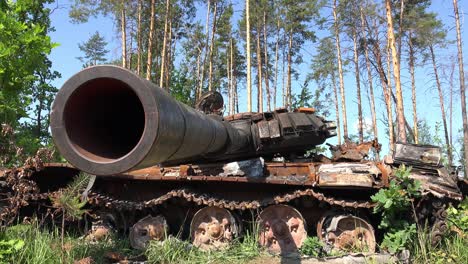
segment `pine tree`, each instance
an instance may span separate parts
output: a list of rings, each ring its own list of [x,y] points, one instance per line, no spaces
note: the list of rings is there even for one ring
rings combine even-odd
[[[335,117],[337,129],[338,145],[341,145],[341,132],[340,121],[339,102],[338,100],[339,94],[336,83],[337,66],[337,59],[333,41],[331,37],[325,37],[320,40],[317,49],[316,55],[312,58],[312,62],[311,67],[312,71],[308,78],[312,79],[316,82],[319,87],[331,86],[333,93],[333,100],[335,107]]]
[[[103,63],[107,61],[106,56],[109,51],[105,49],[107,43],[104,38],[100,35],[97,30],[87,41],[80,44],[78,44],[79,49],[84,53],[84,57],[77,57],[83,64],[84,62],[83,68],[87,67],[99,64],[99,63]]]

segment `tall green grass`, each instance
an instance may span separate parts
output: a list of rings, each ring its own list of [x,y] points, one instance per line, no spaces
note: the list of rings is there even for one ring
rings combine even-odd
[[[66,234],[64,238],[64,247],[61,246],[61,236],[59,228],[46,229],[38,225],[36,221],[31,224],[21,224],[9,227],[3,230],[0,234],[0,239],[6,240],[13,239],[19,239],[24,241],[24,247],[9,256],[5,263],[32,264],[44,264],[67,263],[72,263],[77,260],[87,257],[91,257],[96,263],[105,263],[105,254],[109,252],[119,252],[127,255],[135,255],[140,252],[131,249],[128,240],[116,239],[111,239],[105,242],[101,242],[94,244],[87,243],[77,235],[71,234]]]
[[[418,231],[417,236],[413,244],[409,247],[412,263],[422,264],[431,263],[435,264],[450,263],[468,263],[468,237],[462,237],[461,235],[453,233],[445,236],[439,244],[435,246],[431,244],[431,238],[428,229],[423,229]]]

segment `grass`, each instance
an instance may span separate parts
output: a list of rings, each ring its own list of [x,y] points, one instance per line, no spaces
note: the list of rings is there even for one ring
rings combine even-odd
[[[431,239],[428,231],[426,229],[418,231],[416,240],[409,249],[411,253],[412,263],[431,263],[435,264],[450,263],[468,263],[468,238],[455,233],[451,233],[444,237],[442,241],[436,246],[431,245]]]
[[[205,264],[212,263],[243,263],[266,254],[258,245],[256,235],[252,235],[249,231],[241,240],[235,240],[231,246],[225,249],[210,251],[204,251],[192,246],[189,242],[180,240],[171,236],[163,242],[159,242],[155,241],[150,244],[146,252],[148,263],[201,263]]]
[[[189,242],[170,237],[163,242],[152,241],[145,253],[131,249],[128,240],[114,237],[107,241],[94,244],[89,244],[74,234],[66,234],[63,251],[61,247],[61,236],[59,228],[44,229],[33,220],[33,224],[22,224],[9,227],[1,231],[0,240],[6,241],[16,239],[24,240],[24,246],[19,250],[0,259],[0,263],[26,263],[30,264],[71,263],[86,257],[90,257],[97,263],[106,263],[105,258],[106,253],[117,252],[128,257],[145,255],[149,263],[155,264],[184,263],[261,263],[268,260],[268,263],[274,263],[279,260],[270,256],[258,246],[256,232],[247,232],[242,239],[237,240],[228,248],[216,251],[202,251],[192,246]],[[468,237],[462,234],[452,233],[443,239],[439,245],[433,247],[430,243],[430,237],[427,230],[419,230],[410,248],[412,263],[468,263]],[[317,248],[318,240],[309,237],[310,242],[309,255],[314,255],[314,252],[324,253]]]
[[[96,244],[90,244],[86,242],[77,235],[71,234],[66,234],[64,238],[64,246],[62,251],[61,240],[61,234],[59,228],[53,228],[49,230],[40,227],[36,221],[31,224],[21,224],[9,227],[4,230],[0,233],[0,239],[4,240],[19,239],[24,241],[24,246],[19,250],[7,256],[5,263],[51,264],[56,263],[72,263],[77,260],[90,256],[96,263],[105,263],[105,254],[109,252],[118,252],[127,256],[142,253],[131,249],[127,240],[117,239],[111,239],[105,242],[101,242]]]

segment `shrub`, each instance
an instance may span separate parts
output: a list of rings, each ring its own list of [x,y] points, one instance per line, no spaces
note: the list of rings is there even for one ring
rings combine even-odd
[[[325,257],[326,253],[323,248],[324,244],[317,238],[319,237],[307,237],[300,249],[301,254],[309,256],[318,257]]]
[[[411,167],[407,168],[403,165],[395,171],[395,176],[391,181],[388,188],[379,190],[379,192],[372,196],[372,201],[376,203],[374,210],[374,213],[381,213],[381,221],[379,225],[379,228],[386,230],[383,240],[380,247],[393,253],[403,249],[411,242],[412,238],[416,233],[416,224],[411,224],[408,216],[411,211],[414,198],[420,197],[420,183],[410,178]]]

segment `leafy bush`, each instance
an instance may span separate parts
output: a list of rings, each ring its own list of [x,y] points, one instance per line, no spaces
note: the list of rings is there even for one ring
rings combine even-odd
[[[452,228],[450,229],[455,229],[460,232],[464,234],[468,231],[468,198],[465,198],[457,207],[451,206],[447,209],[448,216],[447,219],[448,221],[448,225]]]
[[[393,253],[405,248],[416,233],[416,224],[410,224],[408,215],[411,211],[414,198],[420,197],[420,183],[410,178],[411,167],[407,168],[403,165],[395,171],[395,176],[391,181],[388,188],[379,190],[379,192],[372,196],[372,201],[376,203],[376,207],[374,207],[374,213],[381,213],[381,221],[379,225],[379,228],[386,230],[381,247]]]
[[[0,240],[0,263],[5,263],[4,261],[8,258],[14,253],[18,251],[24,247],[24,241],[19,239],[10,239],[8,240]]]
[[[319,237],[307,237],[300,249],[301,254],[316,257],[322,257],[326,256],[326,253],[323,248],[324,244],[317,238]]]

